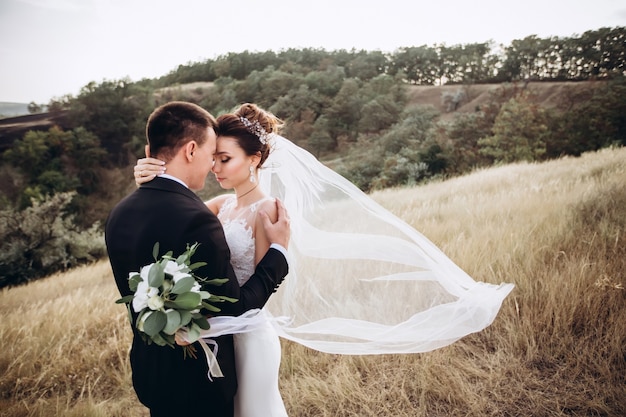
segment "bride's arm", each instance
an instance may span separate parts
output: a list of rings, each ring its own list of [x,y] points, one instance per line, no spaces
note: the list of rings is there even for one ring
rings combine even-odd
[[[261,211],[265,211],[273,223],[277,221],[278,216],[276,204],[273,200],[267,200],[262,203],[258,209],[255,221],[255,264],[256,266],[265,255],[269,248],[271,243],[267,237],[262,221],[262,217],[258,213]]]

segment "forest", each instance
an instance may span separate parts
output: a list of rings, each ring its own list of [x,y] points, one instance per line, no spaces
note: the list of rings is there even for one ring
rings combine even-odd
[[[132,166],[143,153],[145,119],[156,106],[174,99],[195,102],[216,115],[229,111],[242,102],[254,102],[268,109],[286,122],[284,134],[367,192],[457,176],[479,168],[519,161],[541,161],[626,145],[626,27],[593,29],[578,36],[541,39],[532,35],[505,46],[486,43],[402,47],[389,54],[378,51],[310,49],[233,53],[204,61],[184,64],[160,78],[135,81],[124,79],[89,83],[75,96],[56,97],[46,104],[29,103],[31,113],[45,112],[55,123],[52,127],[31,130],[4,145],[0,158],[0,171],[7,180],[0,184],[0,287],[17,285],[106,256],[101,228],[111,207],[134,188]],[[580,84],[554,106],[540,106],[531,84],[558,81]],[[410,102],[411,87],[428,85],[456,86],[441,96],[442,110]],[[488,99],[468,112],[457,110],[472,99],[472,85],[497,84]],[[207,187],[204,198],[221,191],[216,187]]]

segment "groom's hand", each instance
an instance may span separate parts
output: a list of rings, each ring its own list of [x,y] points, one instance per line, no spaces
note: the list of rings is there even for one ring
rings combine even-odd
[[[191,344],[191,343],[186,340],[183,336],[178,333],[180,332],[176,332],[175,335],[175,342],[180,346],[187,346]]]
[[[275,243],[280,245],[287,249],[290,238],[290,220],[287,211],[282,202],[278,199],[276,199],[277,217],[277,221],[273,224],[266,211],[261,211],[262,220],[265,233],[270,243]]]

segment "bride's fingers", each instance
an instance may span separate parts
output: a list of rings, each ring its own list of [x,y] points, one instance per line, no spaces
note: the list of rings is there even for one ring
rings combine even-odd
[[[161,164],[157,164],[150,162],[143,162],[147,160],[146,158],[138,160],[138,164],[134,166],[134,176],[136,180],[143,178],[149,177],[154,178],[154,176],[162,174],[166,172],[166,167]],[[161,162],[162,161],[152,159],[155,161]]]
[[[165,164],[165,162],[156,158],[146,157],[147,158],[142,158],[137,161],[137,164],[143,164],[161,166]]]

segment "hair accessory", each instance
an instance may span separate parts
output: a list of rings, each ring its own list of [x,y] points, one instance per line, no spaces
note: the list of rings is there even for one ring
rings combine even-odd
[[[260,142],[265,146],[274,135],[273,133],[267,133],[257,120],[251,122],[245,117],[241,116],[240,119],[250,133],[256,135],[259,139]]]

